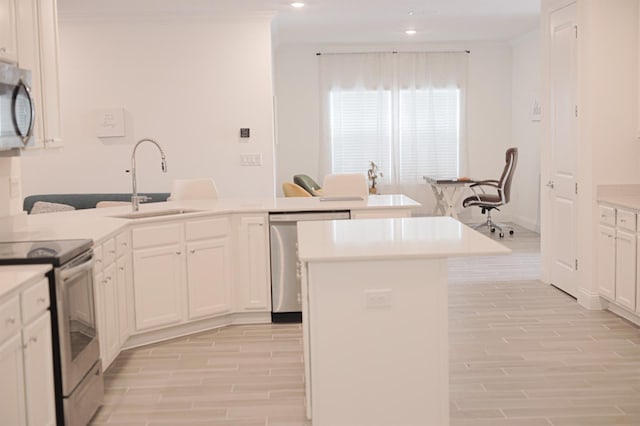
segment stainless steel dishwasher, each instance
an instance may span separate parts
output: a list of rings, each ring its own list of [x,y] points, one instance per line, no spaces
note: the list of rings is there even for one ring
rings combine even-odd
[[[297,238],[297,222],[315,220],[339,220],[350,219],[350,211],[339,211],[305,212],[293,212],[273,213],[269,214],[270,232],[271,274],[272,306],[272,322],[301,322],[301,285],[298,273]]]

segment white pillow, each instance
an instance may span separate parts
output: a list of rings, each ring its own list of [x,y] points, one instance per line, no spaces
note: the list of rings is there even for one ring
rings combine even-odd
[[[58,203],[54,203],[43,201],[38,201],[34,203],[34,204],[29,214],[53,213],[54,212],[69,211],[75,210],[74,206]]]

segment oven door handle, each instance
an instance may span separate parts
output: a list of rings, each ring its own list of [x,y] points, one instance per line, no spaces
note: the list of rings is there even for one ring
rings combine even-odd
[[[88,271],[93,269],[94,265],[94,261],[93,257],[88,260],[80,265],[61,270],[59,275],[63,282],[76,275],[82,272]]]

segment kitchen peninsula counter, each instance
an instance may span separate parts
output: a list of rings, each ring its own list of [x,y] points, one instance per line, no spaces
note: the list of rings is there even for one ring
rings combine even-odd
[[[509,254],[509,249],[450,217],[412,218],[309,222],[298,223],[299,258],[302,263],[303,323],[307,408],[307,414],[314,426],[449,425],[447,257],[459,256]]]
[[[10,227],[0,227],[0,241],[20,241],[54,239],[89,238],[98,241],[102,240],[131,224],[145,224],[164,221],[191,219],[218,214],[253,214],[257,213],[349,210],[356,217],[360,214],[386,214],[395,215],[399,210],[407,215],[420,204],[410,198],[400,194],[370,196],[364,200],[322,201],[319,197],[259,198],[237,198],[210,200],[175,201],[141,204],[139,214],[143,215],[172,210],[187,212],[180,214],[151,216],[142,218],[130,218],[114,217],[132,214],[130,205],[114,207],[78,210],[34,215],[23,214],[19,219],[14,219]]]

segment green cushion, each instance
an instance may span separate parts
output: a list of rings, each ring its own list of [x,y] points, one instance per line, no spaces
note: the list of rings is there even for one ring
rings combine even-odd
[[[307,175],[303,174],[294,175],[294,183],[295,183],[305,189],[305,190],[313,195],[315,190],[321,189],[320,185]]]

